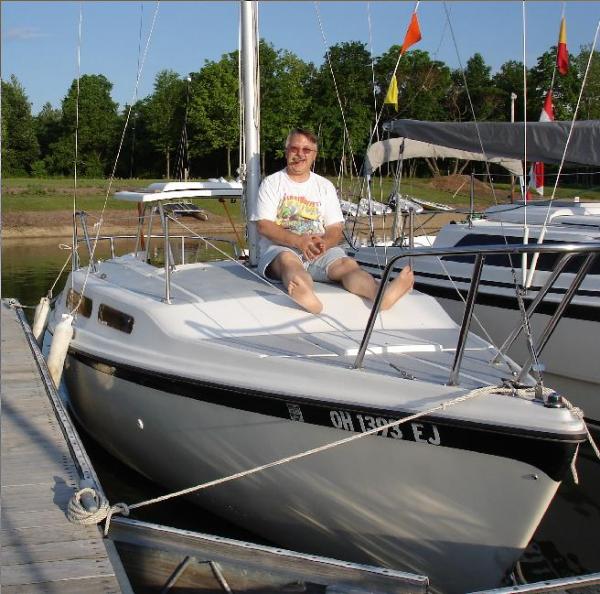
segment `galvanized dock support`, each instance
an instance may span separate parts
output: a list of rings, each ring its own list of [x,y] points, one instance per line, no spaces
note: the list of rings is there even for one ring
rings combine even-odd
[[[1,305],[1,390],[2,405],[1,426],[1,497],[2,501],[1,542],[1,588],[3,593],[109,593],[132,592],[112,542],[103,539],[98,526],[83,526],[70,523],[65,514],[68,502],[81,479],[91,472],[82,465],[71,439],[66,439],[65,432],[75,431],[71,426],[64,427],[65,412],[52,386],[50,391],[44,379],[44,363],[20,308],[12,306],[4,299]]]

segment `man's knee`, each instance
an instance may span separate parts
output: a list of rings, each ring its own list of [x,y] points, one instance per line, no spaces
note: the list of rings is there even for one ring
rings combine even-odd
[[[281,279],[284,274],[292,272],[298,269],[303,269],[301,261],[296,254],[289,251],[283,251],[277,255],[269,265],[266,270],[269,275]]]
[[[331,280],[338,281],[349,274],[361,270],[359,266],[355,260],[349,257],[342,257],[331,264],[327,271],[327,275]]]

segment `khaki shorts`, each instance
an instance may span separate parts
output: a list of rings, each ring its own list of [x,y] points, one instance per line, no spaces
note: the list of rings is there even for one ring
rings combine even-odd
[[[290,252],[296,255],[313,280],[319,282],[332,282],[328,277],[327,272],[330,265],[336,261],[347,256],[346,252],[341,248],[336,246],[329,249],[322,255],[313,261],[304,261],[300,251],[289,247],[277,245],[270,245],[261,256],[258,263],[258,271],[261,275],[270,280],[275,280],[272,276],[267,273],[268,267],[279,254],[286,251]]]

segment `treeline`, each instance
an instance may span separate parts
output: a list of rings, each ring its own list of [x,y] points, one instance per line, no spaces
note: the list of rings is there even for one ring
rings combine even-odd
[[[239,163],[238,51],[223,55],[218,62],[209,61],[185,78],[168,69],[156,75],[153,92],[133,105],[120,108],[111,97],[112,83],[102,74],[83,76],[73,81],[58,109],[48,103],[34,116],[25,89],[14,76],[2,83],[2,174],[9,176],[71,176],[74,170],[75,130],[78,121],[78,176],[99,177],[111,175],[117,155],[116,177],[182,178],[186,170],[191,177],[234,176]],[[376,102],[379,111],[400,49],[395,45],[373,62],[363,42],[348,42],[332,46],[320,67],[305,62],[292,53],[260,41],[261,88],[261,143],[263,171],[271,171],[281,163],[283,141],[292,126],[310,127],[319,134],[321,147],[318,168],[323,173],[336,174],[342,166],[349,172],[353,154],[358,165],[371,136]],[[474,53],[462,71],[452,69],[419,49],[404,54],[397,75],[399,91],[398,110],[385,104],[381,122],[395,117],[442,121],[464,121],[474,119],[501,121],[510,119],[511,93],[516,93],[515,121],[523,121],[523,63],[509,60],[494,75],[482,56]],[[573,115],[591,49],[583,47],[578,55],[570,55],[570,67],[566,76],[556,76],[553,90],[556,120],[569,120]],[[527,73],[527,121],[537,120],[553,75],[556,48],[550,48]],[[595,51],[578,113],[578,119],[600,119],[600,64]],[[346,135],[339,105],[341,104],[348,131]]]

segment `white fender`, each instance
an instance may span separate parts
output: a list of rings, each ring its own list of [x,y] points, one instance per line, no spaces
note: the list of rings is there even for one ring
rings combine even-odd
[[[62,314],[62,320],[56,325],[48,358],[48,369],[56,387],[59,385],[67,352],[73,333],[72,322],[74,317],[69,314]]]
[[[44,336],[48,322],[50,307],[50,299],[47,297],[42,297],[39,303],[36,307],[32,329],[33,334],[39,346],[42,346]]]

